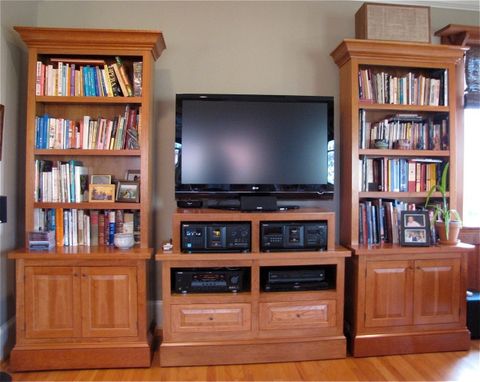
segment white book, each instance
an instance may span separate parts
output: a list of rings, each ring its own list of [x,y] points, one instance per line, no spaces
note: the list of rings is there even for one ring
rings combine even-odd
[[[42,65],[43,65],[41,61],[37,61],[36,66],[36,83],[35,92],[36,96],[41,96],[41,85],[42,69]]]
[[[90,148],[88,143],[89,141],[89,130],[90,120],[90,116],[84,116],[83,119],[83,128],[82,147],[80,147],[84,149],[88,149]]]

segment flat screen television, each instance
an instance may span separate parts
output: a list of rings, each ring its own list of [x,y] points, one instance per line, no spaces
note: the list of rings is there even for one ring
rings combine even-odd
[[[334,184],[334,155],[333,97],[309,96],[248,95],[214,94],[177,94],[176,100],[175,177],[175,195],[177,200],[231,198],[248,195],[269,195],[281,198],[299,199],[306,198],[333,198]]]

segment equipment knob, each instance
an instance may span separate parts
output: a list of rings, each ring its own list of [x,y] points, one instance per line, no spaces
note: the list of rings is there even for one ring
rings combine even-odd
[[[231,276],[230,281],[232,281],[230,282],[234,284],[238,283],[239,279],[239,277],[237,276]]]

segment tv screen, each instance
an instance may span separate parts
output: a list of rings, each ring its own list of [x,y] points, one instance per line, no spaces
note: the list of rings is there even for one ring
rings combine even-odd
[[[178,94],[176,100],[176,139],[175,144],[176,198],[217,197],[250,194],[269,194],[286,197],[332,195],[333,191],[333,97],[187,94]]]

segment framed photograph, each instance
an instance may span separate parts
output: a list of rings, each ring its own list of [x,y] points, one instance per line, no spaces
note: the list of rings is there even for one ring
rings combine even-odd
[[[4,105],[1,105],[0,103],[0,162],[2,159],[2,154],[3,138],[3,134],[4,116]]]
[[[89,202],[115,202],[115,184],[95,184],[89,183]]]
[[[90,183],[93,184],[102,184],[107,185],[111,184],[111,175],[91,175],[90,179]]]
[[[401,231],[400,244],[403,246],[430,246],[430,228],[429,211],[402,211],[401,216]]]
[[[125,177],[125,178],[127,181],[131,181],[140,182],[140,170],[134,169],[136,170],[127,170]]]
[[[118,181],[116,197],[116,201],[121,202],[125,202],[138,203],[140,199],[139,196],[140,190],[138,182],[132,181]]]

